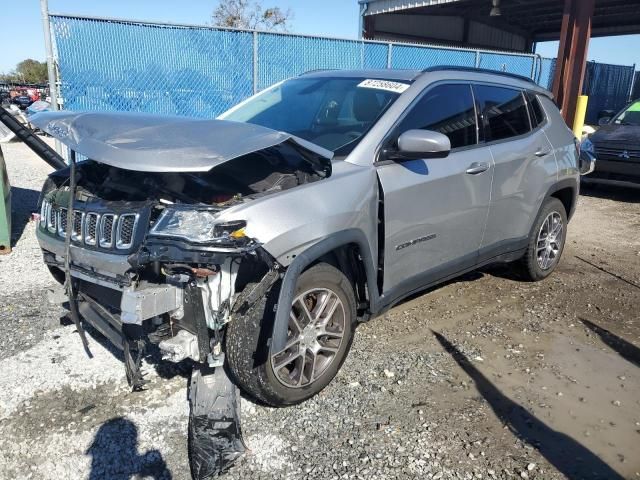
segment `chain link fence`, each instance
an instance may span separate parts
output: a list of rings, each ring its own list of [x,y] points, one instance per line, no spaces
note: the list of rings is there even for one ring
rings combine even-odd
[[[532,78],[546,88],[552,71],[544,66],[550,61],[538,56],[446,47],[365,41],[298,35],[224,29],[212,27],[149,23],[116,19],[94,18],[52,14],[50,18],[64,109],[83,111],[130,111],[212,118],[256,92],[284,79],[315,69],[375,69],[398,68],[422,69],[440,65],[475,67],[513,73]]]

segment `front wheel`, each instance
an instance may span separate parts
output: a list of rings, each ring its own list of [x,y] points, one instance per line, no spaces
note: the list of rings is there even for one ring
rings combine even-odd
[[[527,250],[520,262],[522,272],[525,278],[530,281],[539,281],[545,279],[554,271],[558,264],[564,248],[567,231],[567,216],[565,208],[561,201],[555,198],[548,198],[543,205],[537,217],[530,235]]]
[[[330,264],[320,263],[303,272],[298,281],[289,319],[287,343],[283,351],[275,352],[269,347],[273,324],[273,309],[270,305],[269,295],[254,304],[245,314],[234,319],[228,326],[226,337],[226,354],[231,372],[243,390],[260,400],[272,406],[284,406],[299,403],[312,397],[326,387],[335,376],[346,357],[350,348],[356,323],[356,302],[351,284],[344,274]]]

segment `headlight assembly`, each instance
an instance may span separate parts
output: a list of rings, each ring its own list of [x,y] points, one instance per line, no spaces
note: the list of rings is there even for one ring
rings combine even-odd
[[[195,243],[223,243],[227,241],[235,241],[246,238],[244,230],[246,226],[246,221],[221,222],[217,218],[219,213],[214,210],[190,208],[181,208],[169,207],[164,210],[149,233],[154,236],[180,238]]]

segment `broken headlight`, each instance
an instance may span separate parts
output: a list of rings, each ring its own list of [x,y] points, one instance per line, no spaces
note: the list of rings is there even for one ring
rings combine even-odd
[[[176,208],[171,207],[164,210],[152,228],[150,234],[156,236],[181,238],[190,242],[199,243],[204,243],[231,240],[237,240],[245,238],[246,221],[219,222],[217,210]]]

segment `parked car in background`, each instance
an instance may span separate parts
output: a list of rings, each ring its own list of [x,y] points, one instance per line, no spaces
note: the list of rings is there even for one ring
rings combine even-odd
[[[14,96],[11,100],[11,104],[12,103],[17,106],[21,110],[26,110],[34,101],[32,98],[25,94],[21,94],[21,95]]]
[[[1,90],[0,93],[0,105],[3,106],[9,105],[11,102],[11,96],[9,92],[10,91]]]
[[[640,186],[640,100],[636,100],[628,105],[617,114],[610,118],[605,117],[600,119],[600,128],[584,142],[582,148],[593,153],[597,159],[594,172],[588,176],[582,177],[583,182],[607,184],[622,186]]]

